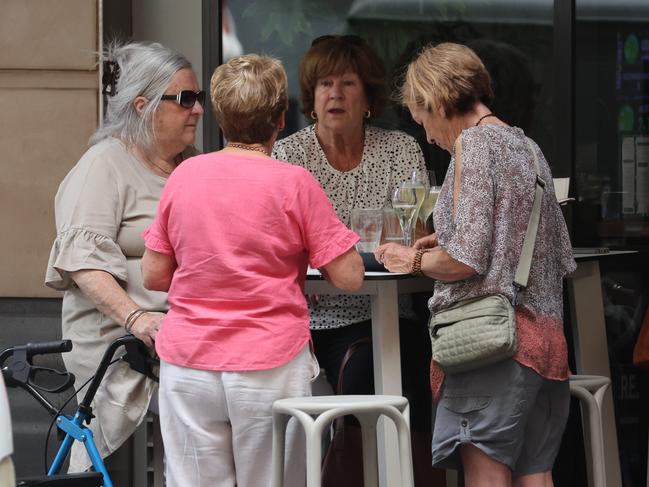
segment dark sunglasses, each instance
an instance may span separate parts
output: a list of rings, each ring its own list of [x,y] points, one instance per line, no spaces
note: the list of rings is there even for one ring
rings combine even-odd
[[[340,39],[349,43],[357,45],[365,44],[365,40],[363,38],[356,35],[334,35],[328,34],[330,35],[323,35],[316,38],[312,41],[311,46],[314,46],[319,43],[327,40],[334,39]]]
[[[197,101],[204,108],[206,94],[205,91],[200,91],[196,92],[189,90],[181,90],[178,94],[174,95],[165,95],[161,96],[161,100],[173,100],[184,108],[191,109]]]

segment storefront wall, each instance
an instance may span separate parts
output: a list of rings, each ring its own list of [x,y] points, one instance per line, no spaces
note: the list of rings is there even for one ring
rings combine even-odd
[[[392,85],[415,51],[429,42],[451,41],[469,44],[482,56],[493,77],[497,96],[492,109],[503,119],[524,129],[542,148],[556,177],[571,177],[570,196],[577,198],[565,211],[574,245],[640,250],[637,256],[602,260],[603,283],[623,482],[628,487],[646,483],[648,378],[631,364],[631,352],[649,300],[649,211],[648,207],[649,109],[649,4],[642,0],[282,0],[238,0],[222,1],[190,0],[179,16],[176,2],[109,1],[103,3],[104,39],[117,35],[161,41],[190,55],[206,86],[221,53],[256,52],[274,55],[283,60],[289,76],[290,103],[285,136],[311,123],[300,113],[297,74],[298,61],[316,36],[333,33],[351,33],[363,36],[384,57]],[[7,100],[30,100],[29,90],[47,88],[51,95],[83,90],[81,98],[91,108],[81,111],[65,98],[34,98],[43,106],[75,107],[76,117],[32,116],[22,125],[40,127],[41,122],[53,126],[50,131],[26,133],[42,144],[15,144],[26,132],[8,132],[5,138],[5,173],[31,185],[23,154],[36,154],[34,170],[57,173],[46,178],[51,193],[66,170],[78,157],[95,125],[98,109],[94,100],[96,72],[83,56],[75,58],[82,64],[70,68],[81,81],[49,86],[60,78],[35,75],[57,67],[34,65],[40,58],[34,50],[30,55],[6,58],[16,50],[3,52],[0,89]],[[23,208],[35,208],[27,196],[36,194],[27,186],[14,185],[18,189],[2,216],[12,232],[8,237],[0,313],[3,317],[2,343],[56,339],[60,331],[58,299],[34,299],[49,294],[39,285],[53,226],[52,208],[47,198],[39,203],[37,251],[23,243],[35,241],[25,229],[33,227],[15,223]],[[448,154],[426,144],[422,131],[401,108],[392,105],[376,123],[381,126],[401,129],[417,137],[430,167],[441,181],[448,167]],[[581,444],[578,429],[570,432],[558,463],[559,485],[580,485],[581,477],[567,477],[584,458],[573,446]],[[40,445],[47,424],[35,422],[40,410],[36,404],[17,430],[19,449],[25,451]],[[72,133],[61,120],[78,122],[73,144],[49,140],[53,131]],[[219,147],[213,122],[206,120],[203,144],[205,151]],[[18,268],[23,255],[32,280],[7,278],[7,269]],[[227,14],[234,37],[213,40]],[[15,84],[16,69],[26,69],[29,83]],[[22,473],[31,472],[38,460],[18,464]],[[202,16],[202,30],[192,25]],[[16,60],[34,64],[20,67]],[[59,59],[47,54],[48,63]],[[149,16],[148,7],[160,14]],[[25,2],[9,2],[21,8]]]
[[[646,472],[648,389],[646,376],[631,364],[631,352],[648,303],[649,239],[649,26],[649,3],[635,0],[445,0],[315,0],[287,2],[280,0],[253,0],[221,3],[230,34],[222,38],[223,53],[244,52],[266,53],[282,59],[288,73],[290,105],[284,137],[311,123],[299,110],[298,62],[314,38],[326,34],[355,34],[364,37],[385,59],[391,87],[398,86],[399,75],[417,50],[430,42],[453,41],[474,47],[492,75],[496,97],[491,109],[507,122],[520,127],[540,145],[556,177],[570,177],[570,196],[577,200],[564,207],[574,246],[640,250],[635,256],[602,259],[603,285],[623,483],[626,487],[644,485]],[[393,104],[374,124],[404,130],[419,140],[429,166],[442,181],[449,163],[448,154],[426,143],[422,129],[412,122],[407,112]],[[585,473],[573,467],[584,463],[578,418],[573,418],[557,468],[557,485],[579,485]],[[232,31],[239,43],[232,43]]]

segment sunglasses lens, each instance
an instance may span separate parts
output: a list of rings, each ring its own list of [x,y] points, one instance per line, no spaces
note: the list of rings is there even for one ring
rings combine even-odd
[[[195,92],[188,90],[183,90],[180,94],[180,105],[186,108],[192,108],[196,101],[197,96]]]
[[[194,92],[190,90],[184,90],[180,92],[180,105],[188,109],[192,108],[197,101],[203,108],[205,101],[205,97],[206,95],[204,91]]]
[[[197,95],[197,100],[201,107],[204,107],[205,103],[206,95],[205,91],[199,91]]]

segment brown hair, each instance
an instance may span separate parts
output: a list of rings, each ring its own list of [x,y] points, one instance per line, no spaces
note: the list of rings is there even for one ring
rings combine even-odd
[[[212,76],[210,86],[210,95],[216,120],[223,132],[225,138],[231,141],[250,144],[267,142],[277,129],[280,116],[288,107],[287,80],[285,71],[280,61],[272,57],[250,54],[236,57],[217,67]]]
[[[362,81],[372,117],[381,114],[386,99],[385,74],[384,63],[375,51],[361,37],[350,35],[330,35],[316,38],[302,59],[299,66],[299,80],[301,93],[302,111],[308,117],[314,108],[314,99],[316,84],[319,79],[334,74],[341,74],[348,70],[355,72]]]
[[[409,64],[400,93],[400,102],[405,105],[411,107],[423,108],[429,111],[440,107],[444,109],[446,117],[467,113],[478,100],[488,106],[494,98],[489,74],[479,57],[469,48],[463,45],[451,43],[443,43],[425,47],[415,59]]]

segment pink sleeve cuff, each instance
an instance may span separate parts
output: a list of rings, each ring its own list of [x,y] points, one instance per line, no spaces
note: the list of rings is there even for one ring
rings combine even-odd
[[[144,239],[145,245],[149,249],[163,254],[170,255],[174,255],[174,251],[167,241],[164,240],[155,235],[151,228],[149,228],[144,231],[142,235]]]

